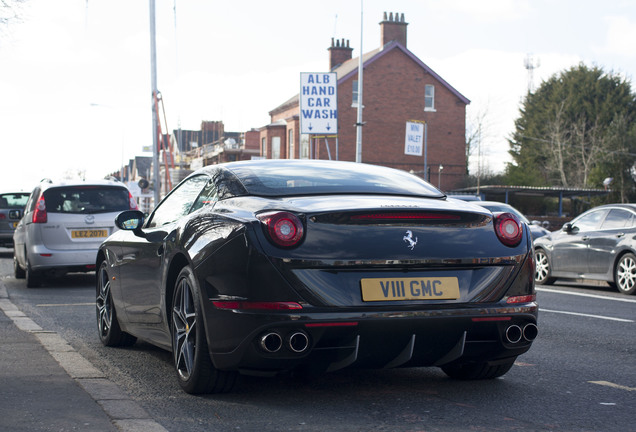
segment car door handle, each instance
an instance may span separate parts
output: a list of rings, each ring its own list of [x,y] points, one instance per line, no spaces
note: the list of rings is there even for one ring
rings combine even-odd
[[[625,233],[619,233],[616,235],[617,238],[621,238],[625,236]]]
[[[584,236],[580,239],[583,241],[587,241],[589,240],[589,236]]]
[[[162,243],[159,248],[157,250],[157,256],[159,256],[159,257],[163,255],[164,251],[164,246]]]

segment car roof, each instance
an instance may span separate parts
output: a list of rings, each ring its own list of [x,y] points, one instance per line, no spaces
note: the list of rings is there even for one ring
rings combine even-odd
[[[126,185],[116,180],[102,179],[86,181],[78,180],[72,180],[54,181],[47,179],[45,179],[40,182],[39,186],[43,190],[54,187],[63,187],[86,186],[109,186],[122,187],[126,188]]]

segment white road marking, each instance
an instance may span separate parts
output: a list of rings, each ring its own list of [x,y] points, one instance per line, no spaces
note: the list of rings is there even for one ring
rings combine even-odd
[[[592,294],[573,292],[562,290],[546,288],[536,288],[535,287],[536,291],[540,291],[561,294],[579,296],[583,297],[596,298],[606,300],[616,301],[623,302],[632,303],[636,303],[636,299],[622,298],[610,297]]]
[[[56,304],[38,304],[35,306],[40,307],[56,307],[77,306],[95,306],[95,302],[90,302],[92,303],[76,303]]]
[[[622,390],[631,391],[636,391],[636,388],[633,387],[629,387],[621,385],[606,381],[589,381],[589,383],[605,386]]]
[[[540,312],[556,313],[561,314],[572,315],[586,317],[601,319],[613,321],[632,323],[636,322],[632,320],[605,316],[588,314],[572,312],[562,311],[551,310],[539,308]]]

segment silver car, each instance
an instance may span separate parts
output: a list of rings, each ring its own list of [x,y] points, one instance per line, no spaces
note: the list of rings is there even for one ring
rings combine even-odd
[[[23,214],[23,211],[30,194],[27,192],[9,192],[0,194],[0,247],[13,247],[13,236],[16,227]]]
[[[552,284],[557,279],[584,279],[606,281],[609,285],[617,288],[622,294],[636,294],[636,204],[611,204],[597,207],[587,211],[563,226],[562,230],[548,234],[535,240],[534,244],[536,263],[535,281],[539,284]]]
[[[14,247],[14,273],[16,278],[26,278],[27,287],[37,287],[45,277],[60,276],[70,272],[85,272],[94,271],[97,251],[102,241],[116,230],[114,219],[122,210],[137,209],[136,203],[126,186],[116,181],[103,180],[95,182],[54,183],[50,181],[44,181],[33,190],[26,205],[25,213],[17,226],[13,237]]]

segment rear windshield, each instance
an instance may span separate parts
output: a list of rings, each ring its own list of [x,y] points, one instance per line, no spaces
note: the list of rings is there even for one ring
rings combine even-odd
[[[26,193],[8,193],[0,194],[0,209],[23,209],[27,202],[30,194],[25,192]]]
[[[47,212],[58,213],[69,213],[84,214],[114,212],[129,210],[129,194],[128,190],[122,187],[98,186],[70,186],[47,189],[44,193],[45,204]]]
[[[378,194],[438,197],[444,196],[440,191],[420,178],[407,172],[380,166],[343,162],[322,163],[321,161],[308,161],[304,163],[288,163],[284,161],[270,161],[266,163],[250,164],[236,164],[231,166],[231,170],[242,183],[249,194],[261,196],[287,196],[330,193],[341,194]]]

